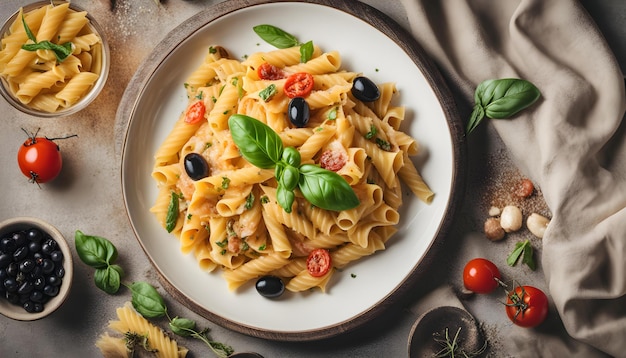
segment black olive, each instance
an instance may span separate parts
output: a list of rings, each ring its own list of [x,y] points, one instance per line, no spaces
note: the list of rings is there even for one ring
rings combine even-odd
[[[308,123],[310,116],[310,109],[308,104],[304,98],[300,97],[295,97],[290,100],[288,107],[288,115],[289,119],[293,125],[300,128],[304,127]]]
[[[353,82],[353,86],[351,91],[355,98],[364,102],[372,102],[376,100],[380,97],[380,91],[376,84],[369,79],[365,77],[360,76],[355,78]]]
[[[8,266],[12,261],[13,263],[13,259],[12,255],[4,253],[2,254],[0,254],[0,268],[4,268]]]
[[[262,277],[257,280],[256,285],[256,289],[258,293],[264,297],[270,298],[274,298],[278,297],[284,293],[285,287],[284,283],[279,277],[275,276],[268,275]]]
[[[195,180],[199,180],[208,176],[209,174],[209,167],[207,162],[204,157],[197,153],[190,153],[185,156],[184,161],[184,167],[187,174],[191,179]]]

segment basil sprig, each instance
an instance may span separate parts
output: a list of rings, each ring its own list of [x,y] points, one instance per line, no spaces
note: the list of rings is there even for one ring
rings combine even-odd
[[[208,338],[209,328],[197,331],[195,321],[181,317],[170,318],[165,301],[153,285],[142,281],[124,285],[131,291],[131,303],[137,312],[146,318],[153,318],[166,317],[169,321],[169,326],[172,332],[182,337],[192,337],[203,341],[219,358],[226,358],[235,352],[232,347],[219,342],[213,341]],[[119,265],[112,265],[118,255],[116,247],[108,239],[97,236],[86,235],[78,229],[75,233],[75,246],[80,259],[86,264],[97,269],[94,277],[96,286],[109,294],[116,294],[120,288],[123,271]]]
[[[238,147],[244,159],[257,167],[265,169],[275,168],[275,175],[278,182],[277,191],[277,201],[286,212],[291,212],[293,202],[295,198],[294,190],[298,187],[306,200],[315,206],[327,210],[339,211],[351,209],[359,205],[359,200],[350,185],[338,174],[311,164],[301,165],[299,152],[293,147],[284,148],[280,136],[265,124],[251,117],[239,114],[234,114],[229,119],[229,126],[233,140]]]
[[[63,62],[72,52],[72,43],[68,42],[63,44],[56,44],[46,40],[37,42],[36,38],[27,24],[23,15],[22,16],[22,21],[27,37],[34,43],[24,44],[21,48],[27,51],[48,50],[53,51],[58,62]]]
[[[477,86],[474,97],[475,104],[469,121],[466,128],[466,134],[471,133],[481,122],[485,116],[492,119],[504,119],[509,118],[536,102],[541,95],[540,91],[531,83],[525,80],[513,78],[507,78],[505,79],[493,79],[484,81]]]
[[[102,237],[85,235],[79,229],[75,234],[75,246],[80,259],[86,264],[96,269],[94,276],[94,281],[97,287],[110,294],[116,293],[119,289],[123,272],[122,268],[118,265],[114,264],[118,255],[116,248],[112,243]]]
[[[514,250],[511,252],[507,258],[507,264],[510,266],[515,266],[521,256],[522,263],[527,265],[531,270],[536,270],[536,264],[534,258],[534,251],[530,240],[526,239],[526,240],[516,243]]]
[[[295,36],[275,26],[266,24],[262,24],[253,27],[254,32],[265,41],[276,48],[283,49],[300,46],[301,63],[306,63],[311,58],[314,51],[313,41],[309,41],[305,43],[301,43]]]

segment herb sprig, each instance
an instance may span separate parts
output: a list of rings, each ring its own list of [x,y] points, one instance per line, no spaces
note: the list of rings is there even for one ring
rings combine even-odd
[[[283,49],[300,46],[301,63],[305,63],[312,58],[314,47],[312,40],[302,44],[295,36],[275,26],[266,24],[262,24],[253,27],[254,32],[265,41],[276,48]]]
[[[71,42],[67,42],[61,45],[53,43],[47,40],[42,41],[38,42],[36,38],[27,24],[23,15],[22,16],[22,22],[26,33],[29,40],[30,40],[34,43],[23,44],[21,48],[27,51],[48,50],[53,51],[58,62],[62,62],[71,54],[73,50],[73,46]]]
[[[481,123],[485,116],[492,119],[505,119],[511,117],[520,111],[528,107],[537,101],[541,95],[540,91],[530,82],[525,80],[514,78],[508,78],[504,79],[493,79],[484,81],[477,86],[474,97],[475,104],[470,119],[467,124],[466,130],[466,134],[470,133]]]
[[[196,338],[204,342],[219,358],[226,358],[234,352],[233,348],[222,343],[213,341],[208,338],[209,329],[197,330],[195,321],[177,316],[173,318],[169,315],[164,299],[152,285],[146,282],[134,282],[130,284],[122,283],[123,270],[119,266],[114,264],[118,254],[116,247],[108,239],[98,236],[86,235],[78,229],[75,233],[75,245],[79,258],[86,264],[96,269],[94,277],[96,286],[109,294],[116,294],[123,285],[131,291],[131,303],[137,312],[146,318],[153,318],[166,317],[169,322],[169,327],[172,332],[180,336]],[[147,342],[139,339],[145,348]],[[141,337],[129,337],[135,340]]]
[[[291,212],[295,197],[294,190],[298,188],[306,200],[315,206],[327,210],[339,211],[351,209],[359,205],[360,201],[350,185],[339,174],[312,164],[301,164],[300,154],[297,149],[290,147],[284,148],[280,136],[264,123],[246,115],[236,114],[229,117],[229,126],[233,140],[239,149],[244,159],[256,166],[263,169],[275,169],[275,176],[278,182],[277,191],[277,199],[282,208],[287,212]]]

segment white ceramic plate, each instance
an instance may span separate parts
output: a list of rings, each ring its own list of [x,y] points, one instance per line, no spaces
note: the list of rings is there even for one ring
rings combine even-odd
[[[398,26],[367,6],[353,1],[333,2],[333,7],[324,5],[330,1],[318,0],[319,4],[287,2],[274,3],[252,2],[222,4],[195,16],[173,32],[153,53],[131,81],[118,111],[118,121],[128,121],[122,157],[122,187],[129,217],[138,239],[150,259],[165,281],[167,289],[186,305],[208,318],[229,328],[251,335],[280,340],[305,340],[329,337],[351,329],[370,320],[416,281],[418,267],[437,238],[442,235],[453,207],[453,196],[459,170],[461,137],[445,86],[441,87],[440,77],[423,57],[418,47]],[[388,248],[356,263],[335,274],[326,293],[316,291],[284,295],[279,301],[262,298],[250,284],[235,292],[230,292],[220,273],[203,273],[192,255],[182,255],[177,239],[162,229],[149,210],[156,198],[157,188],[150,175],[153,164],[153,155],[185,108],[187,101],[183,84],[187,76],[200,64],[210,45],[222,45],[236,58],[256,52],[274,49],[255,34],[251,28],[260,24],[272,24],[290,32],[302,41],[312,40],[324,50],[338,50],[342,56],[342,68],[360,72],[376,82],[396,82],[400,95],[397,101],[407,107],[407,130],[418,140],[424,152],[418,164],[421,173],[436,194],[434,201],[428,206],[407,193],[397,234],[388,243]],[[365,19],[359,14],[370,11]]]

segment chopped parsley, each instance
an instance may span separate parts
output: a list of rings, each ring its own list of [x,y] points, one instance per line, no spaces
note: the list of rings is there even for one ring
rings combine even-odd
[[[367,133],[366,133],[364,137],[367,139],[371,139],[375,137],[377,133],[378,130],[377,130],[376,126],[372,124],[370,127],[370,131]]]
[[[227,190],[230,184],[230,179],[227,177],[222,177],[222,181],[221,185],[222,189]]]
[[[255,198],[253,193],[251,191],[250,193],[246,199],[245,204],[244,206],[246,210],[250,210],[253,207]]]
[[[380,149],[381,149],[385,151],[391,151],[391,144],[385,140],[384,140],[380,138],[376,138],[376,143]]]

